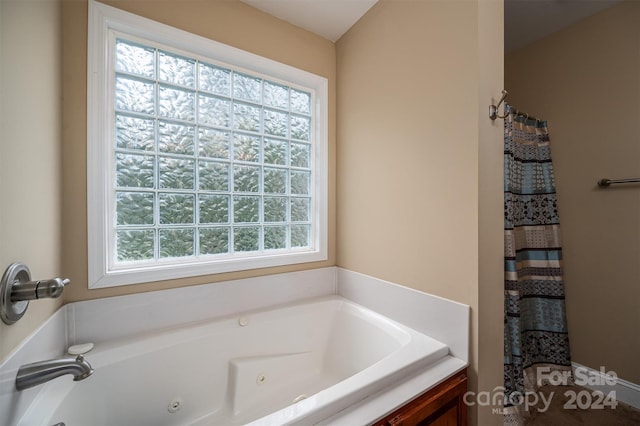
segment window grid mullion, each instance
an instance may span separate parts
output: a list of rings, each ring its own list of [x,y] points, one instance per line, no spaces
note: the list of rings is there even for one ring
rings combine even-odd
[[[229,97],[230,101],[229,118],[229,132],[230,130],[229,148],[228,152],[230,164],[229,173],[230,177],[229,182],[229,190],[230,194],[229,201],[229,225],[228,248],[228,253],[231,254],[235,253],[235,196],[235,175],[234,171],[235,165],[235,139],[234,122],[235,118],[234,113],[235,100],[234,95],[234,78],[235,72],[233,69],[229,74]]]
[[[264,180],[265,176],[264,171],[263,150],[264,128],[264,110],[265,106],[264,97],[264,79],[260,79],[260,100],[259,135],[258,162],[259,166],[258,168],[260,175],[258,185],[258,251],[264,252],[265,248],[264,239],[265,241],[264,212]]]
[[[195,87],[194,96],[194,144],[193,148],[194,166],[194,183],[193,181],[195,195],[194,200],[194,236],[192,242],[194,246],[193,249],[194,256],[200,256],[200,195],[200,175],[199,142],[199,98],[200,94],[199,89],[199,77],[200,61],[196,59],[194,62],[194,83]]]
[[[159,53],[157,47],[154,50],[154,155],[154,170],[155,175],[154,184],[155,193],[154,222],[154,258],[157,262],[160,258],[160,194],[159,190],[160,186],[160,173],[159,150],[159,137],[160,133],[159,124],[159,83],[158,79],[159,71]]]

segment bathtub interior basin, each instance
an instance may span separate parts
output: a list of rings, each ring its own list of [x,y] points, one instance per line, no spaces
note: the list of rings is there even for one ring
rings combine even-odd
[[[85,356],[96,372],[84,381],[74,382],[70,376],[58,378],[40,387],[33,402],[18,426],[53,425],[63,421],[66,426],[98,425],[191,425],[280,424],[297,422],[338,411],[389,385],[400,376],[425,367],[448,354],[448,348],[442,343],[338,296],[330,296],[265,310],[248,312],[231,317],[96,344],[94,349]]]

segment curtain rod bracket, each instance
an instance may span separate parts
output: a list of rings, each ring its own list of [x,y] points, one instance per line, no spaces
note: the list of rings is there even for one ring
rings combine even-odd
[[[506,111],[505,110],[505,115],[501,116],[498,113],[498,109],[505,99],[508,94],[507,90],[502,90],[502,95],[497,105],[493,105],[493,104],[489,106],[489,117],[491,120],[495,120],[496,118],[500,118],[504,119],[507,115]]]

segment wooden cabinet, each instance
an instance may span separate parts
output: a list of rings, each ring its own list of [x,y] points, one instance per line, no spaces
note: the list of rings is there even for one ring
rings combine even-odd
[[[375,423],[374,426],[424,426],[428,425],[435,426],[467,426],[467,407],[464,403],[463,397],[467,389],[467,382],[466,371],[461,371],[441,384],[417,397],[384,418]]]

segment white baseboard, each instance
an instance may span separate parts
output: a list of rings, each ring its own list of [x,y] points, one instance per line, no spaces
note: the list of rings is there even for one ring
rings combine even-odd
[[[574,372],[574,377],[578,385],[584,386],[589,389],[602,391],[606,394],[614,390],[617,401],[623,402],[636,408],[640,409],[640,385],[627,381],[618,377],[613,377],[606,374],[606,371],[599,370],[595,370],[589,367],[573,362],[572,365]]]

